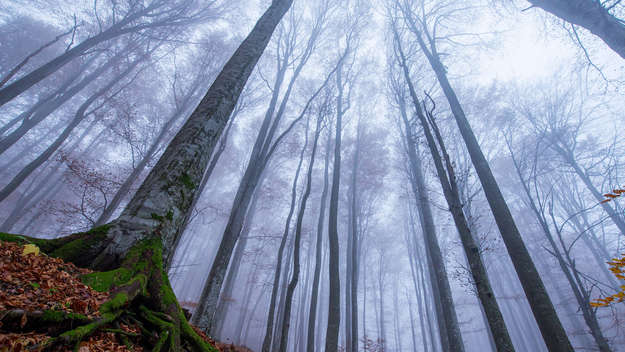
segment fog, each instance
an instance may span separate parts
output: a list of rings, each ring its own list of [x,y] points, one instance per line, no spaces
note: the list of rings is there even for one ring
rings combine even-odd
[[[122,262],[133,242],[157,237],[162,242],[164,266],[180,306],[192,314],[190,321],[216,340],[259,351],[625,351],[623,277],[613,263],[623,256],[625,224],[623,199],[625,156],[621,137],[625,105],[625,6],[620,1],[494,0],[293,0],[170,0],[102,0],[98,1],[0,0],[0,232],[50,239],[87,231],[103,224],[109,230],[105,245],[79,253],[85,266],[108,270]]]

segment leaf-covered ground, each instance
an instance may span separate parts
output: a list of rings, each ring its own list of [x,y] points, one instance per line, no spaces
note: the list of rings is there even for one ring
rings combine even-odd
[[[44,315],[61,314],[70,315],[74,314],[81,319],[97,319],[99,315],[99,306],[110,299],[108,292],[98,292],[83,283],[79,277],[92,272],[87,269],[79,268],[58,258],[53,258],[39,252],[38,248],[32,245],[23,245],[0,241],[0,352],[38,351],[40,346],[47,340],[61,332],[58,326],[39,326],[31,321]],[[131,321],[126,321],[101,329],[81,342],[78,349],[79,352],[89,352],[112,351],[119,352],[132,351],[136,352],[149,351],[149,346],[145,346],[145,332],[136,324]],[[236,351],[247,352],[252,350],[219,343],[212,340],[199,330],[195,329],[205,340],[218,347],[220,351]],[[71,347],[58,347],[58,351],[72,351]],[[15,324],[19,325],[21,331],[15,332]]]

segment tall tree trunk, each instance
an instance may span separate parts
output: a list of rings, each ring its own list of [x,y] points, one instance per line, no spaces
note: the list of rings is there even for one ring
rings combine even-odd
[[[600,38],[614,51],[625,60],[625,25],[622,20],[610,13],[610,9],[600,1],[588,0],[526,0],[534,6],[542,9],[554,15],[571,24],[581,26]]]
[[[467,119],[460,103],[447,77],[446,70],[440,59],[434,41],[427,32],[422,33],[412,19],[409,16],[410,26],[415,34],[419,46],[430,64],[449,103],[450,107],[466,146],[501,235],[518,275],[544,339],[550,351],[556,352],[573,351],[571,344],[537,270],[527,249],[510,211],[479,144]],[[423,34],[427,35],[429,47],[424,40]]]
[[[323,239],[323,228],[325,221],[325,213],[328,193],[329,179],[329,158],[331,150],[332,138],[331,128],[328,128],[327,134],[326,147],[324,166],[324,179],[323,188],[320,201],[316,235],[315,254],[315,261],[310,305],[308,321],[307,336],[307,343],[306,352],[315,352],[315,329],[317,322],[317,304],[319,293],[319,288],[322,265]]]
[[[321,123],[324,115],[320,114],[317,117],[317,122],[313,140],[312,149],[306,179],[306,185],[302,197],[296,221],[294,244],[293,267],[292,276],[287,288],[282,326],[281,338],[279,344],[279,352],[286,352],[287,348],[290,323],[290,318],[293,296],[296,287],[298,283],[300,272],[300,253],[302,230],[305,211],[307,202],[311,192],[312,184],[312,173],[317,150],[319,136],[321,131]],[[306,143],[309,137],[306,136]]]
[[[333,170],[332,184],[330,197],[328,233],[329,243],[329,297],[328,318],[325,341],[325,348],[326,352],[330,352],[337,351],[340,325],[341,308],[340,303],[340,283],[339,260],[338,219],[338,208],[340,184],[341,148],[342,114],[343,115],[343,87],[342,75],[343,63],[342,60],[339,64],[336,76],[336,81],[338,92],[336,103],[336,119]]]
[[[97,330],[103,325],[114,321],[125,313],[129,304],[141,310],[139,318],[161,327],[159,344],[164,346],[163,350],[180,351],[183,341],[196,351],[209,351],[214,350],[197,335],[187,322],[171,288],[164,268],[173,254],[176,238],[197,193],[197,187],[204,174],[214,147],[231,113],[248,78],[271,37],[274,29],[292,4],[292,0],[274,0],[224,67],[199,105],[170,144],[119,218],[106,226],[97,228],[87,232],[47,241],[31,239],[39,244],[43,252],[55,254],[61,252],[60,257],[81,266],[88,266],[98,270],[123,269],[123,279],[113,272],[106,277],[115,277],[115,295],[112,301],[100,308],[103,318],[94,323],[79,327],[80,333],[70,331],[64,334],[64,343],[77,345],[83,337]],[[168,322],[162,321],[164,313]],[[93,279],[98,281],[97,273]]]
[[[420,222],[425,242],[426,253],[428,260],[431,264],[430,273],[435,299],[440,338],[443,351],[464,351],[464,346],[458,323],[448,278],[441,252],[436,236],[435,226],[427,197],[426,189],[421,166],[421,161],[415,150],[415,143],[408,134],[412,132],[408,129],[406,133],[406,138],[410,138],[405,147],[407,151],[411,168],[411,185],[416,198],[419,211]],[[405,77],[406,83],[411,88],[412,83],[409,77]],[[419,107],[416,100],[415,109]],[[405,63],[401,65],[405,67]]]
[[[349,270],[346,279],[349,283],[346,287],[347,292],[349,307],[350,316],[346,318],[349,320],[349,330],[346,335],[347,347],[347,351],[358,352],[358,296],[357,298],[358,287],[359,267],[358,263],[360,251],[359,238],[357,196],[358,192],[357,187],[357,178],[360,154],[361,125],[359,120],[357,128],[357,132],[352,168],[352,174],[350,190],[350,209],[349,242],[348,251],[350,251],[347,256]]]
[[[278,110],[273,118],[281,85],[290,61],[289,54],[282,58],[283,62],[278,61],[278,74],[271,101],[252,152],[248,166],[238,189],[229,219],[218,251],[202,293],[197,312],[194,318],[195,322],[210,331],[212,326],[219,293],[232,251],[240,233],[244,216],[260,176],[271,158],[277,147],[298,121],[302,119],[315,98],[327,84],[334,71],[331,72],[323,83],[308,100],[300,115],[290,123],[288,127],[279,135],[275,137],[280,122],[285,113],[288,100],[298,77],[310,56],[316,40],[316,35],[314,30],[307,44],[305,52],[294,71]]]

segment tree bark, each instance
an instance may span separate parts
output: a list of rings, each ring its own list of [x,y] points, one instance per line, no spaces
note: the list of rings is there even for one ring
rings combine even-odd
[[[138,310],[138,317],[148,323],[156,326],[162,350],[180,351],[183,342],[194,351],[216,351],[198,336],[187,322],[171,288],[164,268],[174,251],[173,245],[197,192],[197,187],[203,176],[214,146],[226,123],[252,70],[265,48],[276,26],[291,5],[292,0],[274,0],[259,20],[255,27],[226,64],[197,108],[167,148],[154,169],[150,173],[120,217],[111,223],[87,232],[52,240],[39,240],[16,236],[10,239],[20,242],[29,241],[39,246],[43,252],[73,262],[79,266],[87,266],[97,270],[114,270],[105,274],[114,280],[101,289],[112,290],[113,299],[100,307],[103,318],[96,324],[89,324],[64,333],[55,342],[77,345],[83,337],[98,330],[102,325],[115,321],[132,307]],[[94,273],[91,285],[102,282],[101,273]]]
[[[571,24],[580,26],[588,30],[602,40],[615,52],[625,60],[625,25],[622,19],[615,17],[600,1],[586,0],[526,0],[534,6],[542,9],[554,15]]]
[[[329,159],[331,148],[332,137],[331,129],[328,128],[327,134],[325,160],[324,165],[324,180],[322,193],[320,201],[318,221],[317,224],[315,252],[315,262],[312,286],[311,300],[309,312],[307,334],[307,343],[306,352],[315,352],[315,329],[317,322],[317,304],[319,293],[319,288],[322,265],[323,237],[323,228],[325,221],[325,213],[328,193],[329,177]]]
[[[338,95],[336,101],[336,119],[332,184],[330,196],[328,234],[329,242],[329,297],[328,318],[325,341],[325,348],[326,352],[330,352],[337,351],[340,323],[341,308],[340,305],[340,284],[339,261],[338,222],[338,208],[340,184],[341,148],[342,114],[343,115],[343,87],[342,75],[343,63],[341,59],[336,74],[336,82],[338,91]]]

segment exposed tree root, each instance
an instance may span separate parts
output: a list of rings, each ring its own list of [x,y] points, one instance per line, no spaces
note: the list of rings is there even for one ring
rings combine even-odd
[[[54,323],[65,328],[61,331],[55,331],[54,337],[47,341],[42,347],[46,350],[56,350],[60,346],[73,347],[77,349],[81,342],[96,332],[103,331],[116,333],[124,343],[131,345],[133,340],[153,351],[219,351],[195,332],[188,322],[174,294],[163,266],[162,244],[159,236],[150,236],[135,243],[125,255],[119,267],[110,271],[96,272],[82,276],[82,281],[97,291],[109,291],[112,298],[99,307],[100,316],[94,320],[78,314],[62,313],[54,316],[54,322],[49,315],[44,320],[45,312],[34,312],[12,311],[3,313],[4,328],[9,325],[12,331],[29,328],[33,330],[41,330]],[[94,259],[110,242],[106,226],[88,232],[72,235],[61,239],[45,240],[13,235],[1,234],[0,240],[35,244],[45,253],[86,266],[90,265],[88,258]],[[142,334],[127,333],[117,328],[118,322],[133,321],[141,328]],[[25,313],[31,325],[20,327],[21,318]]]

